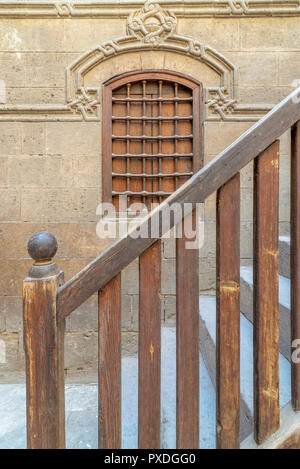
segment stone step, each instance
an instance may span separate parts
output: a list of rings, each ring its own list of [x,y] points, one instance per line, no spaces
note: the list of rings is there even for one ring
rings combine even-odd
[[[290,280],[286,277],[279,275],[279,317],[280,339],[280,351],[284,357],[290,360]],[[253,323],[253,265],[249,266],[244,266],[240,268],[241,290],[241,304],[240,302],[241,311],[250,322]]]
[[[66,385],[66,432],[67,448],[82,449],[97,448],[98,434],[97,424],[98,418],[98,390],[96,384],[78,384]],[[161,413],[161,442],[162,448],[176,448],[176,329],[164,327],[162,332]],[[26,442],[26,436],[25,417],[26,413],[25,402],[25,384],[0,384],[0,449],[12,449],[25,448]],[[123,357],[122,362],[122,448],[137,449],[138,401],[138,361],[136,357]],[[215,449],[215,390],[203,360],[200,355],[200,447],[204,449]]]
[[[279,274],[285,277],[290,278],[290,236],[280,236],[279,239]]]
[[[253,325],[241,313],[241,334],[240,345],[241,349],[240,362],[241,415],[241,442],[253,431]],[[216,304],[215,297],[211,296],[209,297],[201,296],[199,300],[200,318],[200,345],[201,353],[213,383],[215,384],[216,363],[215,359],[216,353]],[[290,400],[290,367],[289,363],[281,353],[279,358],[280,376],[280,403],[281,407],[287,404]]]

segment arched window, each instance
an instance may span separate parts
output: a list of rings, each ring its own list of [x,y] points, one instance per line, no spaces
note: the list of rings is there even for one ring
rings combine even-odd
[[[145,203],[149,208],[151,203],[160,203],[188,179],[201,167],[202,159],[201,115],[201,85],[191,78],[171,72],[151,71],[144,71],[125,74],[110,80],[104,85],[103,106],[103,164],[103,202],[113,201],[117,210],[119,196],[126,196],[128,205],[138,202]]]

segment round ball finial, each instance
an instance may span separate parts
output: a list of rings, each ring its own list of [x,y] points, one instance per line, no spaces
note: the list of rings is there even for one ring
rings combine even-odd
[[[34,235],[29,239],[28,244],[28,252],[33,260],[34,258],[35,264],[49,264],[52,260],[56,253],[58,248],[56,239],[51,233],[47,232],[39,232]]]

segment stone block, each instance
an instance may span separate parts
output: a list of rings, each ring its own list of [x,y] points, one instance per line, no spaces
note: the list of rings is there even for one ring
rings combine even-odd
[[[138,52],[131,53],[127,53],[123,55],[119,55],[115,57],[111,57],[109,60],[102,62],[97,66],[87,73],[85,79],[85,86],[99,86],[99,84],[103,83],[109,79],[120,74],[128,72],[142,69],[141,58],[141,54]],[[154,68],[150,66],[152,62],[149,61],[149,65],[143,68]]]
[[[126,331],[121,333],[121,342],[122,356],[128,356],[137,355],[138,351],[138,333],[136,332],[130,332]]]
[[[27,155],[38,154],[40,155],[45,153],[45,125],[42,123],[33,123],[22,123],[22,153]]]
[[[245,166],[240,172],[240,187],[243,188],[253,188],[253,162],[251,162]]]
[[[175,259],[162,259],[162,267],[161,271],[162,281],[162,289],[161,291],[163,295],[172,295],[176,294],[176,264]]]
[[[20,186],[23,187],[38,187],[42,188],[51,187],[59,187],[64,188],[73,186],[72,173],[72,160],[59,157],[26,156],[25,156],[23,157],[9,158],[8,167],[8,178],[9,186],[14,187]]]
[[[0,221],[11,221],[20,220],[21,206],[20,197],[20,193],[17,189],[13,189],[9,188],[10,189],[0,189]]]
[[[18,361],[18,333],[0,333],[0,373],[11,370],[17,371],[21,370],[23,365],[22,361]]]
[[[73,18],[64,20],[64,37],[63,50],[68,51],[84,52],[94,47],[97,47],[101,43],[105,41],[110,40],[114,37],[126,36],[126,25],[124,20],[116,19],[77,19]]]
[[[205,140],[205,152],[210,155],[216,155],[230,145],[248,129],[254,124],[250,122],[208,122],[204,124]]]
[[[121,298],[122,302],[121,303],[121,309],[122,313],[121,320],[121,331],[138,331],[138,322],[139,308],[138,295],[125,295],[123,294]]]
[[[7,187],[8,183],[8,158],[4,157],[0,157],[0,187],[2,188]]]
[[[22,333],[23,324],[22,315],[22,298],[14,296],[5,296],[0,298],[0,332],[3,332],[4,330],[9,333],[16,332]]]
[[[238,102],[241,104],[248,104],[252,105],[263,104],[274,105],[278,103],[284,99],[293,89],[291,86],[270,86],[272,85],[264,86],[240,86],[238,93],[239,97]],[[279,73],[280,76],[280,70]]]
[[[137,258],[123,270],[122,275],[122,284],[121,291],[122,289],[122,294],[128,294],[130,295],[139,293],[139,259]]]
[[[0,125],[0,155],[6,156],[11,155],[15,155],[20,154],[21,150],[21,128],[19,123],[1,122]]]
[[[1,260],[0,279],[0,289],[1,295],[6,296],[21,296],[22,292],[22,283],[28,273],[29,269],[32,264],[31,260],[27,260],[19,259],[17,260],[13,259],[8,260]]]
[[[165,55],[164,65],[165,69],[189,75],[194,78],[198,80],[202,83],[204,87],[211,86],[220,86],[220,75],[214,70],[207,65],[201,62],[187,56],[177,54],[177,53],[166,52]]]
[[[69,369],[78,370],[90,367],[97,367],[98,357],[98,334],[92,331],[88,331],[84,332],[70,332],[65,334],[65,368],[69,370]]]
[[[253,257],[253,222],[251,221],[242,221],[241,223],[240,234],[241,238],[240,247],[240,255],[241,259],[252,259]]]
[[[65,69],[76,57],[76,55],[61,53],[51,53],[47,47],[47,52],[46,54],[42,52],[26,54],[26,76],[25,87],[63,87],[65,84]]]
[[[246,22],[245,20],[240,21],[240,38],[241,50],[260,50],[262,49],[271,51],[280,50],[299,50],[300,46],[300,41],[299,18],[295,17],[281,18],[247,18]]]
[[[68,332],[98,331],[98,294],[93,295],[78,308],[69,315],[67,319],[67,328]]]
[[[240,87],[251,86],[260,86],[265,85],[265,86],[277,84],[278,71],[277,58],[276,54],[273,52],[262,52],[258,50],[254,52],[229,52],[225,54],[234,64],[237,68],[238,72],[238,82]]]
[[[50,155],[79,156],[99,156],[101,153],[101,125],[97,122],[48,122],[46,125],[46,153]]]
[[[62,223],[69,222],[94,222],[97,220],[96,209],[100,201],[100,195],[99,190],[95,188],[73,189],[62,189],[56,189],[46,190],[30,189],[22,190],[22,220],[29,222],[58,222]]]
[[[47,21],[41,18],[23,19],[17,18],[19,19],[2,19],[1,24],[3,33],[0,39],[0,50],[7,51],[11,51],[21,55],[21,52],[28,51],[60,51],[63,47],[63,42],[64,22],[60,20],[58,21],[51,20]]]
[[[164,295],[163,298],[163,326],[176,326],[176,296],[174,295]]]
[[[279,85],[285,86],[294,87],[293,83],[295,79],[299,82],[294,86],[299,86],[300,80],[299,68],[300,66],[300,55],[299,51],[297,52],[283,52],[279,54],[279,74],[278,72]]]
[[[56,104],[60,105],[65,104],[65,91],[64,87],[58,88],[38,88],[40,87],[34,88],[26,87],[28,88],[6,88],[6,105],[26,105],[39,104],[43,105]]]
[[[253,219],[253,189],[251,188],[243,188],[241,189],[240,202],[240,217],[241,221],[252,221]]]
[[[0,52],[0,71],[1,69],[0,78],[2,80],[4,80],[6,89],[9,87],[23,87],[25,82],[25,55],[12,52]]]
[[[100,156],[94,157],[74,157],[72,161],[73,169],[72,167],[73,177],[73,183],[74,187],[92,187],[101,186],[102,181],[101,168],[101,161]]]
[[[215,18],[182,18],[178,24],[178,33],[195,38],[204,45],[208,45],[220,51],[225,50],[239,50],[239,22],[232,18],[221,19]]]
[[[215,289],[216,281],[216,272],[215,259],[213,258],[200,258],[199,261],[199,284],[200,292],[206,291],[210,290]]]

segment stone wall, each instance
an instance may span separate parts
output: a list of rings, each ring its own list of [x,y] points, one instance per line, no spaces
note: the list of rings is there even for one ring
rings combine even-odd
[[[110,0],[103,8],[80,3],[78,8],[47,2],[47,8],[38,7],[27,11],[10,3],[0,11],[0,220],[0,340],[5,343],[7,362],[0,364],[0,375],[4,378],[10,373],[24,369],[21,297],[22,282],[31,264],[26,249],[27,239],[39,230],[48,230],[58,238],[59,249],[56,259],[68,280],[109,244],[96,236],[96,207],[101,201],[101,86],[109,78],[128,71],[144,69],[164,69],[189,74],[203,83],[205,103],[203,107],[204,120],[203,131],[205,164],[246,130],[293,89],[292,81],[300,78],[300,9],[291,3],[284,13],[279,14],[283,2],[228,2],[227,9],[217,9],[213,1],[209,12],[202,2],[161,2],[171,10],[175,25],[173,31],[148,43],[140,31],[134,35],[126,18],[144,5],[142,1],[126,2]],[[67,319],[66,348],[66,369],[73,370],[95,367],[97,362],[97,321],[96,296],[92,298]],[[130,354],[137,350],[138,313],[138,290],[137,261],[124,271],[122,282],[122,324],[124,353]],[[211,294],[215,285],[215,194],[205,203],[205,242],[200,251],[200,290]],[[162,321],[168,325],[175,323],[175,242],[168,239],[163,247]],[[252,256],[252,168],[251,164],[242,171],[241,253],[242,263],[250,263]],[[281,140],[280,199],[280,232],[285,235],[289,230],[289,135],[285,134]]]

